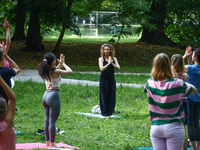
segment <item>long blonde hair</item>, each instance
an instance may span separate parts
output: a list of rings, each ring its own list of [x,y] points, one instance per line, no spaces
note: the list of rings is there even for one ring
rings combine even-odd
[[[153,65],[151,73],[152,79],[157,80],[155,79],[162,80],[169,78],[172,78],[173,76],[172,74],[170,61],[169,57],[164,53],[159,53],[161,54],[157,54],[154,59],[153,61]]]
[[[181,73],[184,72],[184,65],[185,67],[184,61],[182,57],[182,55],[178,54],[174,54],[171,58],[171,64],[174,68],[177,73]]]
[[[101,51],[100,49],[101,56],[104,56],[105,55],[104,50],[104,49],[106,46],[110,48],[110,54],[112,58],[115,57],[115,48],[110,44],[106,44],[108,43],[104,44],[101,46]]]

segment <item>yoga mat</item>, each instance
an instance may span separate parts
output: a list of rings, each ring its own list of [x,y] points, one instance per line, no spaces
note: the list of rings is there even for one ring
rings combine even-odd
[[[22,150],[35,149],[39,148],[48,149],[51,147],[45,145],[47,144],[45,143],[46,144],[38,142],[36,143],[24,143],[16,144],[16,148],[19,150]],[[80,149],[80,148],[68,145],[62,142],[58,143],[55,144],[58,146],[63,147],[71,149]],[[63,148],[58,148],[61,149]]]
[[[88,116],[93,117],[101,118],[105,118],[107,117],[103,116],[100,114],[86,113],[80,113],[78,112],[77,114]],[[123,118],[120,116],[112,115],[110,118]]]
[[[132,149],[134,150],[153,150],[153,147],[136,147],[134,148]],[[188,147],[187,150],[192,150],[192,148],[190,147]]]

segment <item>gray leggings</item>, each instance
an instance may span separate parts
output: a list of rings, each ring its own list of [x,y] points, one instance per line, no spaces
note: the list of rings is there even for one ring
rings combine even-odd
[[[60,91],[58,90],[54,90],[48,91],[48,90],[44,93],[42,101],[44,109],[45,115],[44,132],[46,141],[55,142],[56,131],[56,127],[55,124],[57,119],[58,119],[60,112]]]
[[[185,136],[185,130],[183,124],[184,123],[175,122],[174,123],[159,125],[151,125],[150,136],[151,134],[151,139],[153,147],[154,150],[182,150],[184,142]]]

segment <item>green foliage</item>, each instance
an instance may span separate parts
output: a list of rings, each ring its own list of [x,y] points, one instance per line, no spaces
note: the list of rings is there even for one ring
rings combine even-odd
[[[199,9],[200,1],[183,0],[185,1],[179,0],[177,1],[169,0],[168,5],[168,15],[166,18],[165,31],[166,33],[173,41],[182,43],[186,42],[185,43],[191,42],[189,43],[198,42],[200,39],[200,33],[199,28],[200,26],[199,21],[200,23]],[[183,45],[186,46],[188,45]]]
[[[133,0],[135,1],[127,0],[112,0],[116,3],[112,6],[118,7],[112,9],[117,10],[117,13],[112,15],[111,15],[104,20],[104,22],[108,23],[108,22],[117,29],[117,31],[119,34],[112,36],[114,37],[118,37],[118,41],[122,38],[127,37],[132,35],[131,31],[132,25],[137,24],[141,24],[143,20],[146,20],[147,22],[147,17],[145,13],[149,11],[148,3],[144,0],[143,1],[139,0]],[[140,28],[138,28],[137,32],[134,33],[139,34],[141,33],[141,32]]]

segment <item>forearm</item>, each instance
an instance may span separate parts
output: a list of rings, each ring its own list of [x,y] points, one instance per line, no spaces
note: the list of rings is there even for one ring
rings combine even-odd
[[[10,35],[10,33],[9,28],[6,28],[6,51],[7,53],[11,44]]]
[[[190,57],[187,57],[187,60],[189,65],[193,65],[192,61]]]
[[[192,90],[191,94],[196,94],[197,92],[197,90],[195,86],[189,83],[188,84],[193,88],[193,92]]]
[[[0,78],[0,85],[1,85],[9,100],[15,100],[15,98],[16,98],[14,93],[13,92],[5,82],[2,78],[1,76]]]
[[[62,66],[66,69],[65,70],[72,73],[73,72],[71,68],[67,65],[66,65],[64,62]]]
[[[9,63],[12,69],[13,68],[15,71],[17,75],[20,71],[20,69],[19,66],[14,62],[16,61],[14,61],[7,55],[4,56],[5,58]]]
[[[111,63],[107,63],[105,66],[101,67],[100,66],[100,71],[102,71],[106,70]]]
[[[111,63],[115,68],[120,70],[120,66],[113,63]]]
[[[59,63],[56,67],[58,69],[60,69],[62,66],[63,65]]]

